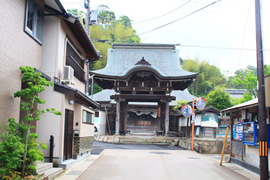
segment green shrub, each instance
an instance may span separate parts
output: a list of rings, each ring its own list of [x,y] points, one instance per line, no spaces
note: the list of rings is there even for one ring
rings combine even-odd
[[[40,149],[45,149],[48,147],[46,145],[37,142],[38,134],[29,132],[32,127],[31,122],[35,120],[40,120],[40,115],[43,115],[45,112],[43,109],[38,109],[38,104],[44,104],[45,100],[39,98],[39,93],[45,90],[45,87],[53,86],[53,83],[41,77],[41,73],[35,71],[34,67],[25,66],[27,67],[20,67],[24,74],[22,78],[22,82],[27,82],[28,87],[14,93],[14,97],[21,98],[21,111],[27,112],[24,118],[24,122],[16,123],[14,119],[9,119],[9,126],[5,129],[2,128],[2,133],[0,135],[0,179],[6,179],[23,177],[30,174],[35,173],[36,169],[35,164],[36,161],[43,161],[43,154]],[[54,108],[48,109],[45,111],[56,115],[61,115],[61,112],[57,111]]]
[[[6,177],[11,177],[14,175],[18,176],[20,175],[16,173],[14,174],[17,170],[21,168],[23,160],[24,147],[25,147],[24,143],[22,142],[22,138],[18,136],[18,132],[16,128],[17,125],[14,119],[9,119],[9,126],[5,129],[8,131],[4,132],[5,128],[3,126],[0,136],[1,139],[0,144],[0,167],[1,165],[0,172],[0,176],[3,180],[5,176]]]

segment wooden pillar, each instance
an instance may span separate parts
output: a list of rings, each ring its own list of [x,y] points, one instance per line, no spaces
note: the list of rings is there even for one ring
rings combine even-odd
[[[175,117],[176,123],[176,132],[180,132],[179,129],[179,116],[177,116]]]
[[[160,112],[161,110],[160,117],[160,129],[161,131],[165,131],[164,122],[165,124],[165,103],[161,101],[160,104]]]
[[[124,100],[126,99],[120,99],[120,121],[119,119],[120,125],[120,130],[126,132],[126,124],[127,118],[126,120],[127,116],[127,107],[128,103]]]
[[[116,100],[116,113],[115,128],[115,134],[116,136],[119,135],[120,121],[120,102],[119,98],[117,99]]]
[[[165,107],[165,136],[168,136],[169,128],[169,102],[170,101],[166,100]]]
[[[161,104],[162,103],[158,102],[158,107],[157,111],[158,113],[157,118],[158,130],[161,130]]]
[[[128,103],[129,102],[125,101],[125,105],[124,118],[124,130],[126,133],[127,129],[127,119],[128,107]]]

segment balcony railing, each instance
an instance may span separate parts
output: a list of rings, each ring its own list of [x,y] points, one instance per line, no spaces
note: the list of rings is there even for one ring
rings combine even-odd
[[[83,60],[80,57],[76,52],[71,46],[68,42],[67,44],[66,61],[66,65],[69,66],[71,66],[74,70],[74,76],[80,81],[85,83],[86,79],[85,78],[85,72],[83,68],[84,64]]]

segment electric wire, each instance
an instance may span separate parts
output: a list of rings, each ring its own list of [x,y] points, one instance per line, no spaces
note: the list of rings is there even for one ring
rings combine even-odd
[[[243,48],[244,44],[245,37],[246,31],[248,20],[249,13],[250,9],[250,2],[252,1],[249,0],[249,2],[247,14],[246,20],[245,24],[244,31],[243,35],[241,48]],[[239,59],[238,68],[239,69],[241,62],[242,55],[242,51],[240,51]]]
[[[186,2],[180,6],[173,10],[163,15],[150,19],[137,22],[133,22],[132,24],[137,24],[150,21],[157,19],[158,19],[172,13],[173,12],[181,8],[187,4],[191,2],[191,0],[190,0]]]
[[[222,0],[218,0],[216,1],[215,1],[199,9],[197,9],[197,10],[190,13],[182,17],[168,23],[161,26],[155,28],[151,30],[150,30],[134,35],[121,38],[122,39],[130,38],[136,36],[144,34],[149,32],[154,31],[156,30],[164,27],[179,21],[185,18],[198,12],[218,2]]]
[[[187,47],[203,48],[217,49],[230,50],[241,50],[250,51],[254,51],[257,49],[247,48],[237,48],[223,47],[207,46],[194,45],[190,45],[180,44],[180,46]],[[270,49],[264,49],[261,51],[270,51]]]

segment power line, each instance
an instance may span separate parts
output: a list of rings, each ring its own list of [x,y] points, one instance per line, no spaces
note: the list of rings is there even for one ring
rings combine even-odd
[[[249,0],[249,2],[247,14],[246,20],[245,24],[243,37],[242,40],[242,44],[241,48],[243,48],[244,44],[245,37],[246,31],[248,20],[249,12],[250,8],[250,4],[251,0]],[[242,52],[241,50],[239,58],[238,69],[239,69],[241,61],[242,56]]]
[[[150,19],[137,22],[132,23],[132,24],[136,24],[150,21],[163,17],[179,9],[184,6],[190,2],[192,1],[190,0],[188,1],[175,9],[163,15]]]
[[[231,50],[238,50],[243,51],[241,50],[250,51],[254,51],[257,49],[247,48],[238,48],[222,47],[209,46],[195,45],[179,44],[180,46],[184,47],[199,48],[203,48],[216,49]],[[100,42],[104,42],[102,43],[108,42],[110,44],[109,42],[112,42],[112,40],[104,40],[94,39],[90,39],[93,41]],[[270,51],[270,49],[263,49],[263,51]],[[127,42],[128,44],[128,41],[120,41],[123,42]]]
[[[124,39],[140,35],[153,31],[154,31],[156,30],[164,27],[174,23],[187,17],[200,11],[222,0],[219,0],[215,1],[195,11],[194,11],[191,13],[180,18],[168,23],[158,27],[151,30],[150,30],[134,35],[121,38],[122,39]]]
[[[257,49],[247,48],[237,48],[223,47],[206,46],[192,45],[184,45],[180,44],[180,46],[187,47],[203,48],[205,48],[217,49],[232,50],[240,50],[253,51]],[[270,49],[263,49],[263,51],[270,51]]]

